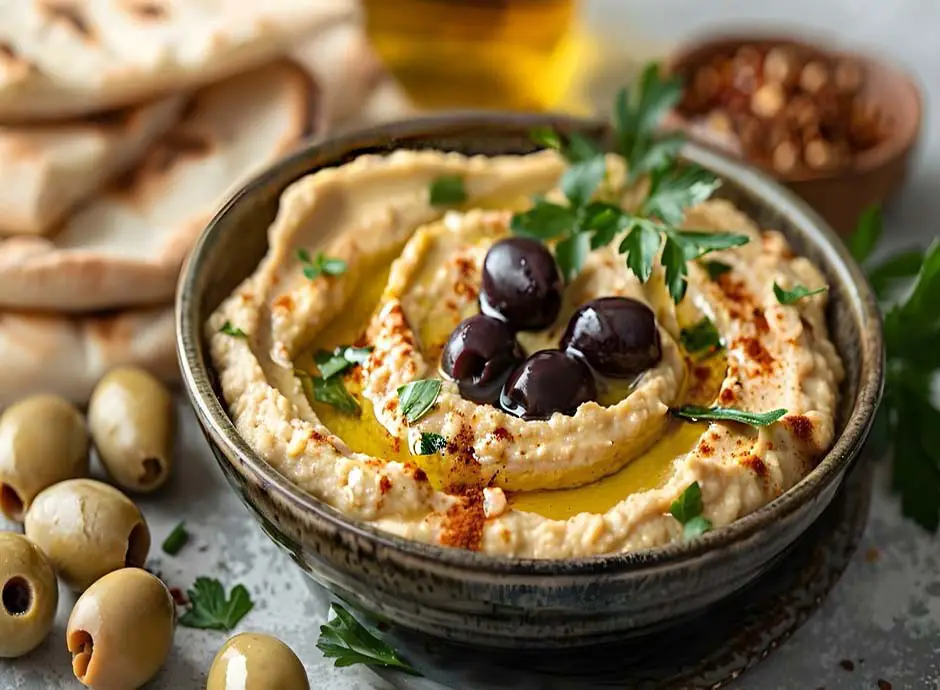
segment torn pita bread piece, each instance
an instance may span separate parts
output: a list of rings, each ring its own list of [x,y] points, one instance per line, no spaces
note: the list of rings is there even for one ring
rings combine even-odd
[[[291,45],[337,23],[348,22],[358,14],[357,0],[0,0],[0,121],[9,122],[67,118],[137,104],[172,92],[186,91],[258,66],[284,53]]]
[[[193,243],[226,196],[250,175],[295,147],[309,131],[316,114],[314,83],[295,63],[280,61],[203,89],[194,96],[180,122],[149,150],[140,165],[71,217],[53,238],[13,237],[0,242],[0,308],[62,311],[86,311],[171,302],[179,270]]]
[[[16,126],[0,126],[0,234],[45,234],[73,207],[137,161],[149,145],[175,123],[185,102],[182,96],[173,96],[139,107],[62,123]]]
[[[39,393],[56,393],[78,404],[86,403],[95,384],[109,370],[120,365],[140,366],[169,383],[177,382],[179,374],[175,350],[175,320],[172,306],[124,312],[101,316],[71,317],[0,312],[0,401],[0,409],[28,395]]]

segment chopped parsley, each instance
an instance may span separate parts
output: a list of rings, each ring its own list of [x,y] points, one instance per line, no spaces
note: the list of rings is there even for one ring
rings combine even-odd
[[[444,206],[460,204],[467,200],[467,196],[462,177],[455,175],[446,175],[439,177],[432,181],[429,188],[429,201],[432,206]]]
[[[174,528],[166,538],[162,544],[162,550],[167,554],[173,556],[177,555],[180,550],[185,546],[189,539],[189,534],[185,527],[185,522],[181,521]]]
[[[779,303],[783,305],[792,305],[804,298],[822,293],[828,290],[828,286],[824,286],[816,289],[811,289],[799,284],[795,285],[792,289],[788,290],[781,287],[775,282],[773,286],[774,293]]]
[[[328,379],[356,365],[365,363],[373,350],[372,346],[364,347],[339,346],[331,352],[323,350],[317,352],[314,356],[314,360],[317,365],[321,375],[324,379]]]
[[[329,257],[322,252],[317,252],[316,256],[311,256],[310,252],[306,249],[302,248],[297,250],[296,255],[298,260],[302,264],[304,276],[311,281],[323,275],[336,276],[345,273],[348,269],[347,262],[341,259]]]
[[[235,326],[229,321],[225,321],[225,323],[220,327],[219,332],[233,337],[245,338],[247,335],[242,329]]]
[[[721,337],[713,323],[708,317],[703,317],[700,321],[680,331],[680,342],[688,353],[700,359],[706,358],[722,350],[723,344]]]
[[[446,449],[448,443],[446,438],[440,434],[428,432],[422,432],[415,445],[414,454],[423,456],[436,454]]]
[[[688,540],[699,536],[712,529],[712,523],[703,516],[704,506],[701,495],[701,488],[696,480],[687,487],[679,497],[671,504],[670,513],[683,527],[684,538]]]

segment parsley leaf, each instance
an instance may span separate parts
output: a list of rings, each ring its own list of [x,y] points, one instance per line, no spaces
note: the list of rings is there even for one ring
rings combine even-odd
[[[917,249],[912,249],[899,252],[867,270],[869,281],[874,292],[879,298],[883,298],[896,281],[913,278],[917,275],[924,261],[924,251]]]
[[[214,578],[198,577],[195,581],[192,589],[187,592],[191,607],[178,619],[181,625],[193,628],[231,631],[238,623],[253,607],[248,591],[243,585],[236,585],[227,599],[222,584]]]
[[[571,164],[562,175],[560,186],[569,202],[571,207],[576,209],[586,205],[603,179],[606,171],[606,162],[603,155],[599,154],[584,161]]]
[[[704,359],[718,352],[723,346],[721,337],[711,320],[707,317],[703,317],[700,321],[680,331],[680,342],[687,352]]]
[[[441,391],[442,381],[438,379],[425,379],[413,381],[400,387],[397,390],[401,412],[409,423],[415,422],[429,412]]]
[[[373,350],[372,346],[359,348],[348,346],[338,346],[332,352],[321,350],[314,355],[314,360],[318,367],[323,378],[328,379],[356,365],[365,363]]]
[[[851,253],[857,262],[861,263],[868,259],[883,234],[883,226],[880,208],[876,205],[864,210],[858,220],[855,230],[847,241]]]
[[[804,298],[825,292],[829,288],[826,286],[811,290],[803,285],[797,284],[792,289],[788,290],[781,287],[775,282],[773,286],[774,293],[779,303],[783,305],[792,305]]]
[[[626,265],[637,277],[643,283],[649,280],[655,260],[661,246],[661,237],[659,231],[653,223],[645,219],[635,217],[630,219],[629,231],[622,241],[618,249],[621,254],[626,254]]]
[[[565,235],[575,224],[577,217],[574,211],[569,208],[541,199],[536,199],[531,209],[520,213],[514,214],[510,222],[510,229],[513,234],[530,237],[544,241],[554,239]]]
[[[552,129],[545,127],[532,129],[530,136],[533,142],[546,148],[554,149],[560,152],[569,163],[576,163],[583,162],[596,157],[600,154],[598,147],[586,138],[576,133],[569,134],[566,139]]]
[[[662,261],[665,271],[665,283],[671,297],[676,305],[683,300],[687,287],[687,274],[688,270],[683,245],[676,241],[676,236],[667,233],[662,252]]]
[[[717,280],[720,276],[730,271],[731,270],[731,266],[716,260],[711,260],[707,261],[703,261],[702,264],[708,274],[710,279],[713,281]]]
[[[429,201],[432,206],[445,206],[459,204],[465,202],[468,198],[465,190],[463,178],[458,175],[445,175],[437,178],[431,182],[429,189]]]
[[[558,150],[562,150],[563,143],[559,134],[553,129],[549,127],[538,127],[532,129],[529,134],[529,138],[535,143],[546,148]]]
[[[304,275],[308,280],[313,280],[323,275],[336,276],[345,273],[348,269],[347,262],[341,259],[329,257],[322,252],[318,252],[313,258],[308,250],[302,248],[297,250],[296,256],[302,265]]]
[[[689,540],[702,535],[712,529],[712,522],[703,516],[699,515],[684,523],[684,529],[683,531],[684,539]]]
[[[713,232],[689,230],[673,230],[670,234],[682,247],[684,256],[687,261],[695,260],[711,252],[724,250],[748,244],[749,238],[745,235],[727,232]]]
[[[320,627],[320,636],[316,646],[325,657],[335,659],[335,667],[345,667],[359,664],[395,668],[413,675],[419,675],[412,666],[405,661],[386,643],[375,636],[363,626],[343,606],[333,603],[331,609],[336,617]]]
[[[447,439],[442,435],[430,432],[422,432],[415,445],[414,452],[417,455],[432,455],[441,451],[447,447]]]
[[[699,536],[712,528],[712,523],[702,515],[704,508],[699,485],[697,481],[689,485],[677,499],[671,504],[670,513],[684,527],[684,536],[686,540]]]
[[[164,553],[173,556],[177,555],[189,540],[189,534],[185,527],[185,522],[181,521],[174,528],[166,538],[162,544],[162,549]]]
[[[580,271],[591,249],[589,235],[582,233],[576,233],[557,243],[555,250],[555,258],[566,282],[571,282]]]
[[[235,326],[229,321],[227,321],[220,327],[219,332],[233,337],[245,338],[247,335],[242,329]]]
[[[334,376],[330,378],[313,377],[309,373],[295,368],[294,373],[300,381],[303,392],[311,406],[316,402],[327,404],[348,415],[358,415],[361,411],[359,404],[346,388],[341,377]]]
[[[681,98],[683,84],[678,76],[660,78],[660,64],[653,62],[646,65],[636,85],[628,91],[623,89],[618,93],[615,103],[613,124],[620,153],[629,162],[629,182],[634,182],[644,174],[662,166],[673,158],[678,151],[680,140],[674,135],[666,139],[667,144],[657,144],[655,130],[661,119]]]
[[[698,166],[687,165],[679,168],[663,168],[653,171],[650,178],[650,191],[642,206],[643,214],[657,217],[669,225],[678,225],[684,218],[685,209],[707,200],[721,185],[720,180],[712,173]]]
[[[762,413],[756,413],[739,410],[733,408],[711,407],[704,407],[692,405],[685,405],[677,409],[672,410],[674,416],[691,421],[734,421],[756,427],[763,427],[774,423],[787,414],[787,410],[781,408]]]

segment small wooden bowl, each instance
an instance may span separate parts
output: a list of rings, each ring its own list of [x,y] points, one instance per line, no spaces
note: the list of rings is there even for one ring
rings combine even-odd
[[[765,48],[781,45],[794,47],[806,53],[846,58],[854,61],[866,71],[861,96],[878,107],[886,121],[886,138],[874,147],[858,154],[849,167],[817,172],[802,170],[788,176],[764,166],[760,167],[801,196],[842,235],[852,231],[861,212],[870,205],[884,203],[897,191],[906,178],[921,127],[923,105],[920,89],[912,76],[880,58],[854,52],[826,49],[820,45],[779,35],[770,35],[757,32],[738,32],[733,34],[715,35],[690,41],[675,51],[666,64],[670,73],[691,74],[698,66],[706,64],[719,55],[732,55],[743,45]],[[744,158],[736,140],[714,132],[673,110],[666,119],[666,127],[683,131],[700,142],[739,158]]]

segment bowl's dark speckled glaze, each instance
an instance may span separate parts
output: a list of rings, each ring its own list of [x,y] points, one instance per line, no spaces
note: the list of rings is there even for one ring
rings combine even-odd
[[[694,541],[641,552],[584,559],[541,561],[489,557],[461,550],[435,547],[401,539],[353,522],[289,483],[258,457],[238,435],[220,399],[203,337],[203,324],[211,312],[253,270],[266,250],[266,231],[277,210],[279,194],[292,182],[317,168],[340,165],[364,153],[382,153],[398,148],[436,148],[472,154],[526,153],[534,150],[527,133],[538,125],[600,137],[608,135],[602,123],[561,117],[471,113],[386,125],[321,143],[292,155],[248,184],[223,208],[200,239],[182,276],[178,300],[179,354],[186,387],[206,435],[224,473],[269,534],[305,571],[353,606],[428,634],[481,646],[542,648],[584,645],[642,633],[672,623],[726,597],[772,566],[828,505],[866,438],[882,390],[883,358],[879,312],[866,281],[839,240],[806,205],[761,174],[697,146],[689,145],[684,155],[725,179],[721,194],[732,199],[764,227],[779,229],[826,273],[830,282],[832,335],[846,365],[838,441],[816,469],[788,493],[747,517]]]

